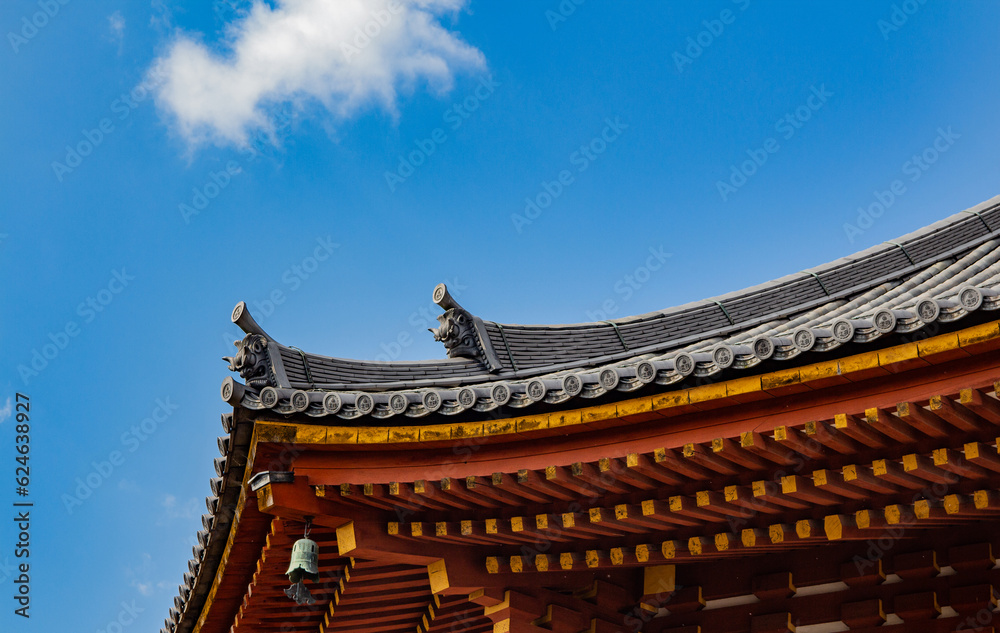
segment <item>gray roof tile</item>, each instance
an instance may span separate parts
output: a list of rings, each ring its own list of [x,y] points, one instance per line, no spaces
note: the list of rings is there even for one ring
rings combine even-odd
[[[656,381],[666,385],[684,377],[672,361],[681,353],[699,354],[698,373],[706,376],[723,370],[710,354],[721,342],[740,348],[740,360],[724,355],[734,368],[745,370],[758,364],[749,351],[762,336],[780,342],[774,359],[793,358],[804,352],[790,344],[798,336],[811,354],[834,349],[845,343],[831,335],[836,321],[853,333],[854,342],[875,341],[884,334],[870,319],[894,325],[898,332],[910,332],[926,324],[917,317],[917,303],[929,299],[947,307],[934,316],[952,320],[969,312],[952,301],[940,302],[971,283],[985,289],[1000,282],[995,265],[1000,258],[1000,202],[1000,196],[902,237],[800,273],[796,273],[740,291],[655,312],[610,321],[557,325],[502,324],[477,320],[480,326],[462,331],[462,345],[446,342],[451,358],[445,360],[381,362],[333,358],[298,351],[274,342],[239,305],[234,312],[247,335],[244,345],[254,336],[264,337],[278,354],[261,354],[255,366],[238,368],[248,385],[239,403],[250,409],[270,408],[282,414],[333,415],[323,404],[323,392],[341,392],[344,404],[334,414],[349,419],[366,413],[355,406],[357,392],[381,394],[403,393],[407,408],[375,407],[373,414],[421,416],[431,413],[422,403],[422,396],[407,390],[447,390],[464,385],[479,386],[475,393],[485,393],[498,381],[507,381],[516,394],[534,377],[545,379],[562,372],[612,366],[620,377],[634,376],[637,363],[648,358],[658,364]],[[445,312],[441,323],[467,323],[476,320],[440,287],[434,293]],[[576,397],[594,397],[606,393],[599,383],[589,387],[590,374],[584,374],[585,387]],[[297,410],[289,400],[296,389],[316,393],[303,400],[304,411]],[[465,407],[442,405],[436,414],[457,413]],[[993,309],[999,301],[981,301],[973,309]],[[622,380],[618,390],[635,388],[635,380]],[[264,383],[280,389],[271,394],[261,394]],[[969,296],[984,296],[980,289]],[[278,375],[288,381],[279,385]]]

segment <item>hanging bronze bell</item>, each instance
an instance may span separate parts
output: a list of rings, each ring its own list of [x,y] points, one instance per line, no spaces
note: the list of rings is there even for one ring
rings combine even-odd
[[[303,538],[296,541],[293,546],[290,564],[286,574],[292,583],[297,583],[304,579],[315,581],[319,578],[318,569],[318,546],[314,540]]]

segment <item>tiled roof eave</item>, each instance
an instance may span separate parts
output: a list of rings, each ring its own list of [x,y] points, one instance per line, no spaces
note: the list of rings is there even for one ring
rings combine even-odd
[[[731,367],[748,371],[765,359],[790,360],[810,351],[829,352],[849,342],[873,344],[893,333],[911,333],[935,321],[951,322],[976,311],[1000,308],[991,286],[1000,283],[1000,274],[984,277],[1000,259],[1000,197],[977,206],[995,215],[995,231],[977,209],[961,213],[897,240],[766,284],[650,315],[673,315],[720,307],[730,322],[719,326],[717,317],[706,328],[672,337],[667,329],[651,343],[630,348],[616,326],[608,322],[562,326],[503,325],[477,320],[458,305],[442,286],[435,290],[435,299],[446,311],[442,325],[453,315],[477,321],[477,333],[483,323],[500,329],[488,351],[502,356],[500,369],[470,357],[437,361],[377,362],[337,359],[307,354],[277,344],[253,323],[243,330],[266,337],[274,353],[269,374],[280,379],[248,381],[246,388],[229,380],[227,402],[252,410],[270,410],[281,415],[334,416],[349,420],[365,417],[380,419],[401,415],[418,418],[434,414],[453,415],[467,410],[486,411],[505,405],[521,409],[539,403],[558,404],[577,397],[594,398],[615,391],[630,392],[654,381],[662,385],[677,383],[690,376],[711,376]],[[831,292],[816,275],[897,250],[906,253],[903,243],[915,251],[905,255],[909,265],[897,267]],[[720,301],[750,300],[770,289],[814,281],[822,290],[799,291],[804,298],[769,311],[734,320]],[[561,332],[588,330],[603,335],[592,356],[574,354],[573,350],[588,349],[585,338],[571,343],[558,338]],[[537,353],[517,358],[507,340],[518,328],[541,347]],[[959,236],[965,240],[941,251],[920,241],[937,235],[953,244]],[[970,256],[979,273],[963,277],[956,261]],[[746,352],[760,338],[772,340],[770,353]],[[957,292],[968,293],[975,305],[954,307]],[[907,280],[922,276],[935,280],[907,290]],[[545,354],[549,335],[555,350],[566,348],[570,353]],[[846,338],[830,334],[833,325],[850,334]],[[623,326],[642,318],[634,317],[613,322]],[[461,353],[475,355],[477,350],[465,346]],[[865,298],[878,288],[876,301]],[[845,304],[847,317],[836,320]],[[924,248],[925,258],[916,255],[916,248]],[[618,340],[620,350],[609,349]],[[922,308],[923,319],[913,311]]]
[[[192,549],[193,555],[188,564],[189,572],[184,574],[184,581],[178,588],[178,594],[160,633],[189,633],[197,628],[204,615],[203,611],[212,603],[211,596],[233,530],[238,522],[240,503],[252,439],[253,423],[249,418],[245,418],[237,411],[222,415],[223,428],[226,434],[217,438],[221,457],[215,460],[216,476],[210,480],[211,495],[206,498],[206,514],[202,515],[203,530],[197,533],[197,542]]]

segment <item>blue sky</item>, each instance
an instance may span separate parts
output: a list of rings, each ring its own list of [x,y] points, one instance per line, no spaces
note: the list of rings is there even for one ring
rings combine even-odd
[[[626,316],[720,294],[820,264],[906,233],[1000,193],[996,158],[1000,4],[927,0],[820,3],[736,1],[620,3],[574,0],[515,3],[437,0],[422,7],[369,0],[321,5],[312,0],[184,2],[8,0],[1,5],[0,128],[0,265],[3,271],[0,396],[1,503],[15,503],[15,393],[30,396],[31,619],[14,616],[15,601],[4,597],[0,630],[51,631],[71,615],[78,631],[157,630],[171,604],[200,524],[224,405],[217,393],[237,331],[228,321],[232,306],[242,299],[269,333],[285,344],[342,357],[417,359],[444,355],[426,330],[433,285],[446,280],[458,300],[475,314],[502,322],[560,323]],[[16,592],[15,524],[0,527],[0,596]]]

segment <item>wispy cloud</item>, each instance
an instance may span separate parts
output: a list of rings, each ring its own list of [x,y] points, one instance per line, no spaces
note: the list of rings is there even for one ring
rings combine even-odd
[[[155,581],[150,578],[154,573],[156,568],[151,555],[143,551],[139,564],[127,566],[125,570],[125,576],[129,586],[133,587],[143,596],[150,596],[157,590],[164,588],[169,584],[163,581]]]
[[[4,405],[0,410],[0,423],[2,423],[9,418],[10,418],[13,412],[13,408],[12,399],[8,396]]]
[[[165,511],[162,519],[157,524],[162,524],[165,520],[184,519],[192,519],[200,516],[198,499],[191,498],[184,502],[180,502],[174,495],[168,494],[164,496],[161,505]]]
[[[256,1],[249,12],[226,26],[225,54],[218,54],[190,34],[179,34],[150,70],[158,79],[157,103],[192,147],[207,142],[244,146],[251,130],[273,131],[267,112],[270,105],[292,102],[300,113],[308,105],[319,104],[338,123],[373,105],[396,115],[398,91],[410,91],[425,83],[434,93],[443,94],[452,88],[455,72],[485,67],[484,55],[440,23],[445,16],[458,14],[468,0],[276,0],[270,4]]]
[[[125,19],[120,11],[116,11],[108,16],[109,40],[119,45],[119,52],[121,52],[126,24]]]
[[[151,0],[151,9],[150,26],[161,33],[172,28],[173,23],[173,19],[171,7],[166,2],[166,0]]]
[[[137,482],[124,478],[118,481],[118,489],[127,492],[140,492],[141,489]]]

